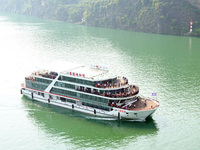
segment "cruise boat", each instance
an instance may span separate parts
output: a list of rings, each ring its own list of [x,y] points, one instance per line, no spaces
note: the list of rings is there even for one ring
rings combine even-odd
[[[91,67],[82,66],[70,67],[67,70],[58,72],[47,70],[41,70],[33,72],[33,73],[25,78],[25,83],[22,83],[21,88],[21,94],[25,95],[34,100],[58,106],[93,115],[97,116],[106,117],[116,118],[117,119],[142,120],[154,113],[159,106],[159,102],[156,100],[138,95],[139,91],[139,87],[135,85],[129,83],[127,78],[125,77],[118,76],[109,71],[107,68],[95,65]]]

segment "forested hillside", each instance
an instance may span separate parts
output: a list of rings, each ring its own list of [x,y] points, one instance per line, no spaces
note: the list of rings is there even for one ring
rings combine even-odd
[[[46,18],[81,24],[98,27],[113,28],[133,31],[146,32],[167,34],[184,35],[188,33],[190,24],[189,23],[192,18],[194,22],[192,35],[200,36],[200,4],[199,0],[0,0],[0,10],[15,13],[30,15]]]

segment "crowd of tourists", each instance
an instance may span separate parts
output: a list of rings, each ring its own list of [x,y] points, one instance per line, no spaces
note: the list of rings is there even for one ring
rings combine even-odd
[[[35,81],[33,80],[35,80],[34,77],[30,76],[26,77],[25,76],[25,80]]]
[[[128,91],[130,92],[114,92],[116,93],[109,92],[105,92],[104,91],[103,96],[116,98],[125,97],[127,97],[135,95],[135,92],[131,91],[132,92]]]
[[[46,70],[41,71],[35,72],[34,71],[33,75],[40,76],[47,78],[54,79],[57,77],[58,73],[56,72],[50,71],[50,72]]]
[[[91,88],[77,87],[76,90],[80,91],[94,94],[103,96],[108,97],[114,98],[127,97],[135,95],[139,92],[139,88],[134,85],[129,85],[129,88],[123,89],[112,91],[105,91],[102,93],[101,91],[101,93],[96,89],[92,89],[91,91]]]
[[[51,72],[40,73],[39,75],[41,75],[41,76],[46,78],[55,79],[57,77],[58,73],[54,72],[51,71]]]
[[[123,82],[122,83],[120,79],[113,82],[111,80],[105,81],[100,81],[95,84],[95,87],[102,88],[113,88],[123,86],[127,84],[128,84],[128,79],[126,77],[122,77],[123,81],[122,79]]]
[[[44,71],[40,71],[32,73],[32,75],[45,77],[46,78],[55,79],[57,77],[58,73],[56,72],[54,72],[50,71],[52,72]],[[29,77],[25,77],[25,80],[29,80],[34,81],[34,77],[30,76]]]

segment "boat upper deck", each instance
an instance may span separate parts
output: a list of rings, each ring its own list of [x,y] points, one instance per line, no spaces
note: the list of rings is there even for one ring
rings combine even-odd
[[[28,80],[33,78],[34,80],[36,76],[38,77],[42,77],[50,79],[55,79],[59,74],[59,76],[58,80],[62,82],[72,82],[78,84],[84,84],[90,86],[97,87],[95,88],[110,89],[118,89],[122,87],[126,88],[127,86],[128,88],[128,79],[125,77],[120,77],[112,73],[104,68],[100,67],[92,67],[78,66],[74,66],[72,67],[68,67],[68,70],[66,71],[59,72],[55,72],[47,70],[39,70],[35,72],[33,72],[31,76],[25,78]]]
[[[101,81],[99,80],[111,79],[116,77],[118,76],[114,74],[109,71],[105,68],[96,66],[97,67],[91,67],[81,66],[77,66],[77,67],[69,69],[70,70],[63,71],[59,74],[64,75],[78,77],[87,78],[85,79],[93,80],[97,80]]]
[[[36,76],[43,77],[51,79],[55,79],[57,77],[58,73],[56,72],[45,70],[38,70],[40,71],[33,72],[32,75]],[[27,79],[28,79],[28,78],[27,77]]]

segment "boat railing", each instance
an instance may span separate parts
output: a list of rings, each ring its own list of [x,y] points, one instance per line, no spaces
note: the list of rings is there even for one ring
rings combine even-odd
[[[139,93],[139,88],[136,86],[131,86],[133,85],[129,86],[130,87],[126,89],[129,89],[123,92],[118,92],[120,91],[116,92],[112,93],[114,92],[106,92],[100,93],[96,90],[94,88],[93,91],[89,91],[86,87],[86,89],[81,88],[77,88],[76,91],[79,91],[92,94],[98,95],[106,97],[115,98],[121,98],[130,97],[135,95]]]
[[[112,101],[108,104],[109,106],[123,109],[129,110],[130,108],[131,106],[132,108],[133,103],[137,102],[139,100],[136,98],[128,100],[127,100],[121,103],[120,102],[116,103],[113,101]]]
[[[31,76],[27,76],[29,77],[25,77],[25,80],[34,81],[35,81],[35,78]]]
[[[115,88],[124,86],[128,84],[128,79],[125,77],[121,77],[123,78],[119,77],[114,81],[101,81],[97,82],[94,86],[100,88]]]
[[[134,103],[137,102],[137,98],[136,100],[131,101],[125,104],[124,107],[130,106],[129,107]]]
[[[37,71],[32,73],[32,75],[37,76],[38,76],[51,79],[55,79],[57,77],[58,73],[56,72],[45,70],[41,70],[43,71]]]
[[[33,77],[25,77],[25,81],[28,82],[32,82],[41,84],[45,85],[49,85],[49,83],[45,82],[41,82],[36,79]],[[52,82],[51,80],[50,82]]]
[[[141,95],[141,98],[152,101],[156,101],[159,105],[160,103],[157,99],[149,97],[144,97],[146,96]]]

